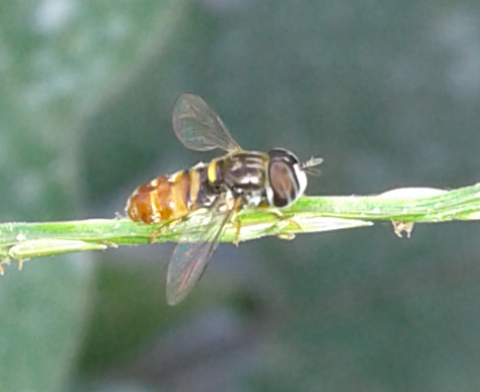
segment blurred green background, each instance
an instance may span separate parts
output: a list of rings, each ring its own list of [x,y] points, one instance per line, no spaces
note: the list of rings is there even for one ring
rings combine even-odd
[[[325,158],[320,178],[311,178],[308,193],[318,195],[376,194],[397,187],[424,186],[448,189],[477,183],[480,163],[480,3],[476,1],[391,0],[343,1],[204,0],[200,1],[92,0],[46,0],[0,3],[0,209],[2,221],[64,220],[115,216],[135,187],[159,175],[185,168],[215,155],[184,150],[171,131],[170,112],[174,100],[183,92],[194,92],[204,97],[219,113],[239,143],[246,149],[266,150],[276,146],[288,147],[304,159],[316,154]],[[396,238],[389,223],[370,228],[298,237],[292,242],[269,239],[219,247],[205,276],[187,300],[174,308],[167,307],[164,298],[166,265],[174,245],[154,245],[31,261],[21,273],[10,267],[0,281],[0,391],[430,391],[480,391],[480,228],[476,222],[416,226],[410,240]]]

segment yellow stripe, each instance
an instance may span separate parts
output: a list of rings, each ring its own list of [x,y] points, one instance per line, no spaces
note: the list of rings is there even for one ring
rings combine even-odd
[[[216,179],[216,160],[214,160],[209,164],[208,168],[207,177],[210,183],[214,183]]]
[[[172,210],[175,216],[178,217],[187,213],[188,209],[186,203],[186,195],[187,189],[184,185],[190,185],[184,183],[184,181],[186,174],[184,171],[176,172],[172,177],[171,196],[171,201],[173,202],[173,206]]]
[[[198,169],[194,169],[194,168],[190,170],[190,202],[192,206],[195,206],[200,188],[200,176],[198,171]]]

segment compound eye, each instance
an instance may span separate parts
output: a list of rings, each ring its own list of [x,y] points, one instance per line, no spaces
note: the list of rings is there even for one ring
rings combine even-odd
[[[295,172],[291,165],[283,161],[271,161],[268,170],[270,185],[273,191],[273,200],[270,202],[277,207],[285,207],[295,201],[298,196],[298,185],[295,179]]]
[[[300,163],[298,158],[291,152],[287,150],[280,148],[274,148],[268,152],[269,156],[271,160],[282,160],[285,162],[287,162],[292,165]]]

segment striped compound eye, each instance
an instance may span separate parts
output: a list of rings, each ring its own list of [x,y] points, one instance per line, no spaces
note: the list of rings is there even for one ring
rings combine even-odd
[[[271,190],[267,192],[268,203],[276,207],[286,207],[298,199],[305,191],[307,184],[307,177],[298,158],[291,152],[287,150],[277,148],[273,149],[268,152],[270,159],[268,167],[268,179]]]

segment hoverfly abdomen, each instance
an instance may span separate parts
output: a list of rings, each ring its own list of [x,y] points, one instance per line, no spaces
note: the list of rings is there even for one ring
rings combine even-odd
[[[189,170],[180,171],[168,176],[159,177],[137,188],[133,193],[128,201],[126,208],[126,212],[132,220],[142,222],[149,224],[162,222],[181,218],[185,216],[190,212],[211,206],[217,195],[208,182],[206,173],[207,167],[201,163]]]
[[[148,224],[155,223],[177,218],[184,215],[188,212],[190,204],[190,177],[188,171],[180,171],[170,176],[165,176],[159,177],[137,188],[133,193],[129,199],[126,207],[126,211],[129,217],[135,221],[141,221]]]
[[[207,182],[212,190],[221,191],[222,188],[225,188],[226,183],[225,182],[225,176],[226,164],[228,159],[225,155],[224,157],[214,158],[206,167]]]
[[[165,175],[164,177],[159,177],[148,183],[143,184],[134,191],[127,202],[126,211],[129,217],[134,221],[141,221],[145,223],[154,223],[169,219],[172,214],[171,204],[169,196],[170,196],[171,185],[168,179]]]
[[[218,190],[209,183],[207,176],[207,172],[209,167],[202,163],[200,163],[189,170],[190,178],[190,187],[189,191],[190,195],[190,208],[192,211],[196,209],[210,207],[213,203],[218,195]]]

